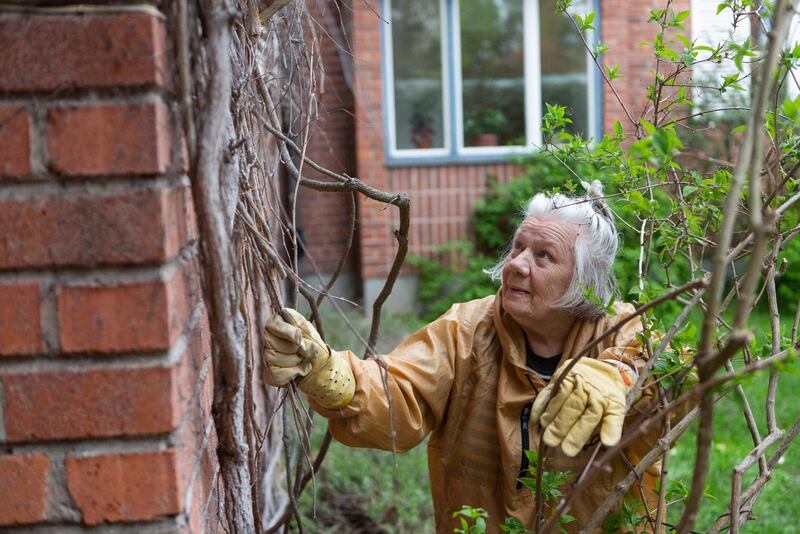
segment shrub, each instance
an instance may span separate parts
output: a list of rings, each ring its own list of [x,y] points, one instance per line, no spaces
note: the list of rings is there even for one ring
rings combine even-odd
[[[420,282],[418,297],[424,308],[422,318],[427,321],[431,321],[445,312],[452,304],[484,297],[497,292],[498,286],[482,271],[494,263],[495,259],[476,252],[473,244],[465,241],[454,241],[439,248],[437,255],[433,259],[416,256],[410,258],[409,262],[419,269]],[[458,265],[462,259],[464,263],[463,268]]]
[[[792,311],[800,299],[800,239],[796,238],[788,242],[786,246],[780,255],[778,265],[783,264],[784,273],[776,280],[776,288],[778,296],[778,302],[784,309],[784,311]]]

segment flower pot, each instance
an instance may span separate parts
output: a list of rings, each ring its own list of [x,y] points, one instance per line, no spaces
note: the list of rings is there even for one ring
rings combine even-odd
[[[421,129],[412,129],[411,136],[411,140],[415,147],[421,149],[427,149],[433,147],[433,140],[434,134],[433,130],[426,128]]]
[[[470,140],[470,146],[490,147],[499,145],[499,138],[497,134],[493,133],[483,133],[473,136]]]

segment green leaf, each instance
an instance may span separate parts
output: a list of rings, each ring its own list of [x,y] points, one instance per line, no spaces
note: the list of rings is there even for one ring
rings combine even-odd
[[[681,11],[675,15],[675,22],[680,22],[684,20],[690,16],[690,11],[688,10],[684,10],[686,11]]]
[[[663,17],[666,12],[666,9],[662,8],[658,9],[654,9],[650,11],[650,17],[648,21],[649,22],[659,22]]]
[[[739,133],[746,131],[747,126],[745,125],[741,125],[734,127],[730,132],[734,134]]]
[[[585,30],[590,29],[594,29],[593,20],[594,22],[595,16],[595,12],[589,12],[586,17],[583,24],[582,29]]]
[[[656,52],[657,56],[661,57],[661,58],[669,61],[676,62],[682,57],[676,52],[670,49],[663,47],[659,47]]]
[[[536,488],[536,479],[531,477],[522,477],[518,479],[524,486],[530,490],[530,491],[535,492]]]
[[[640,122],[640,123],[645,130],[649,135],[653,135],[655,133],[656,129],[654,125],[645,119],[641,117]]]
[[[800,97],[794,100],[786,98],[783,103],[782,108],[785,115],[791,119],[793,119],[797,116],[800,109]]]
[[[572,4],[572,0],[558,0],[557,3],[557,9],[562,13],[567,11]]]
[[[616,135],[620,137],[623,135],[623,128],[620,120],[616,120],[613,125],[613,130],[615,134]]]
[[[499,526],[500,530],[508,534],[528,534],[528,531],[523,523],[517,519],[513,517],[507,517],[504,523]]]
[[[593,56],[596,58],[608,50],[608,46],[607,46],[601,42],[599,42],[593,45]]]

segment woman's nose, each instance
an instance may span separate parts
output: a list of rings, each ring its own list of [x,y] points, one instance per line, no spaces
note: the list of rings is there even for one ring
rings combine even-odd
[[[509,269],[509,273],[515,275],[525,277],[529,276],[530,272],[530,264],[527,260],[526,255],[526,251],[523,252],[514,257],[509,259],[506,266]]]

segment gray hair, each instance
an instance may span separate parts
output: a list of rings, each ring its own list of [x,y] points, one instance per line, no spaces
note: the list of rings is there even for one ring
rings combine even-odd
[[[573,250],[575,261],[573,277],[564,295],[554,303],[556,307],[569,310],[578,318],[596,320],[606,312],[596,304],[585,297],[590,290],[605,307],[614,299],[616,292],[616,284],[613,267],[619,244],[619,238],[610,209],[598,197],[602,197],[602,187],[598,180],[590,184],[586,184],[589,194],[584,197],[570,197],[559,193],[552,195],[538,193],[528,201],[523,212],[524,218],[531,216],[552,216],[566,222],[575,222],[588,231],[581,231],[574,244]],[[500,260],[492,267],[484,271],[497,283],[502,280],[502,272],[510,252],[510,247],[503,254]]]

